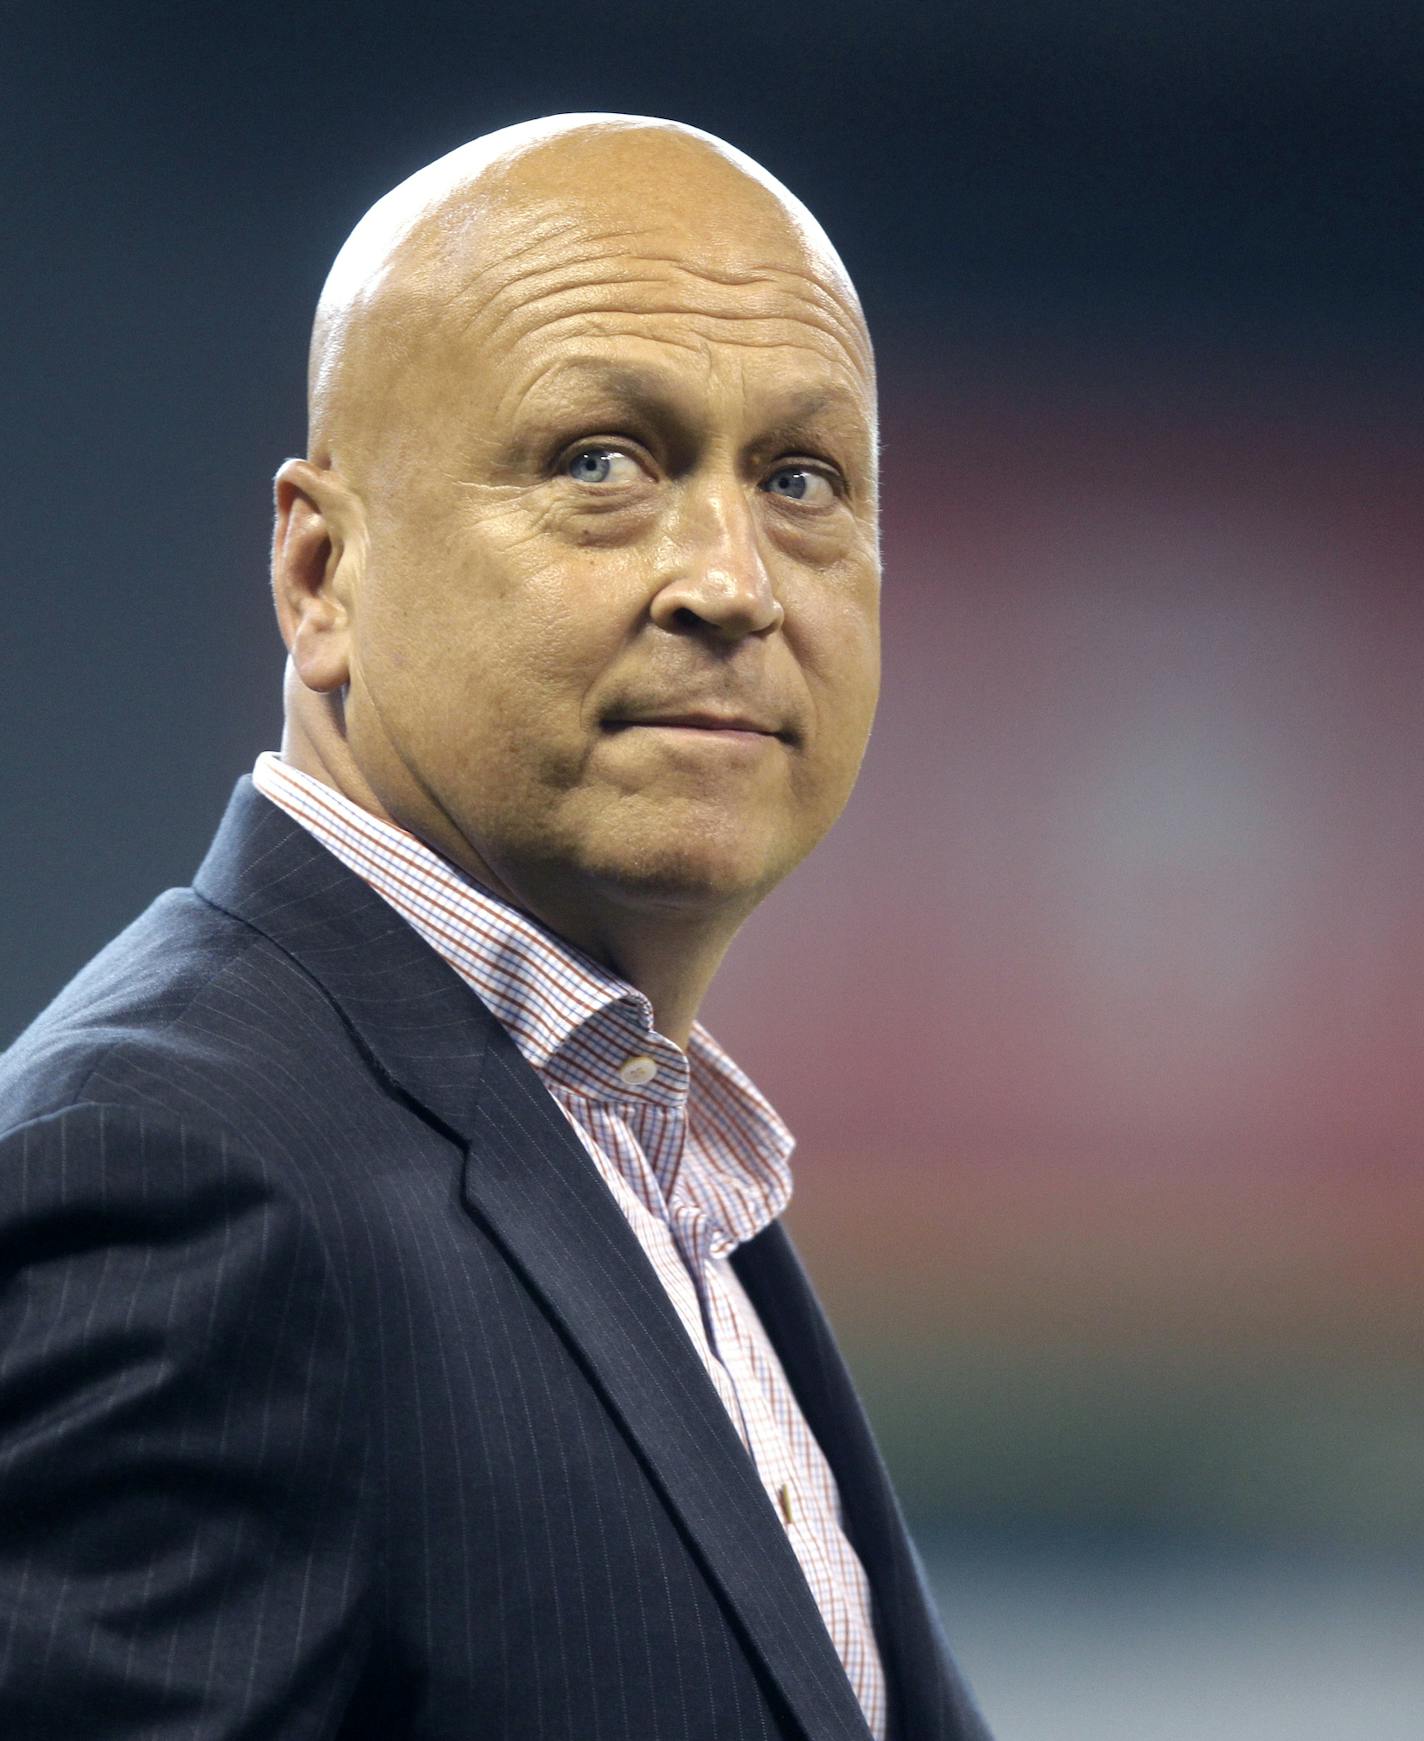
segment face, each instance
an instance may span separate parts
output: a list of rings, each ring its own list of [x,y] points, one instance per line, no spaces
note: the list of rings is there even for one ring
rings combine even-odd
[[[878,572],[872,372],[861,321],[843,290],[784,220],[711,206],[691,230],[664,214],[645,231],[622,214],[534,225],[534,242],[487,241],[480,257],[500,262],[437,298],[418,291],[413,316],[428,323],[428,343],[388,400],[389,423],[358,483],[364,553],[351,593],[346,727],[351,751],[386,811],[448,856],[574,935],[568,914],[586,902],[745,913],[818,841],[847,800],[868,736],[878,684]]]

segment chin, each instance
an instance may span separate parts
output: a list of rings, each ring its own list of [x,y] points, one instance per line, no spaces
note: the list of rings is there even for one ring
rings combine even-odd
[[[793,866],[765,849],[753,850],[744,843],[710,840],[692,834],[641,845],[624,841],[618,850],[588,865],[589,876],[605,890],[609,898],[623,904],[693,912],[748,913]]]

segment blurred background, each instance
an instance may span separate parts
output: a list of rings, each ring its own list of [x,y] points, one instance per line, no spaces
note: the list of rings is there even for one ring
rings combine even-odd
[[[1264,0],[751,4],[217,6],[5,5],[0,166],[7,245],[0,894],[0,1045],[159,888],[189,880],[236,776],[278,738],[280,649],[265,591],[271,472],[304,444],[303,368],[309,314],[327,264],[355,218],[398,178],[476,133],[539,113],[592,108],[673,115],[718,132],[765,162],[821,215],[862,289],[881,356],[885,448],[886,694],[859,791],[832,839],[757,916],[731,957],[706,1019],[780,1105],[801,1140],[793,1228],[839,1328],[931,1568],[953,1642],[1002,1741],[1415,1740],[1424,1732],[1424,906],[1424,593],[1420,588],[1424,11],[1405,0]]]

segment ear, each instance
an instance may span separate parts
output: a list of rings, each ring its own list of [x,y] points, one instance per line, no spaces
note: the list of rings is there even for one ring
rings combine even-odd
[[[359,502],[335,471],[302,459],[288,459],[276,473],[272,576],[274,600],[282,635],[300,679],[311,690],[326,694],[349,683],[351,613],[365,552],[364,522]]]

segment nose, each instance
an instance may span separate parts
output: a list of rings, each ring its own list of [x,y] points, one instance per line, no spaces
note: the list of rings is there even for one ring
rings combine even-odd
[[[672,538],[672,559],[650,607],[655,624],[672,632],[710,631],[716,638],[732,641],[778,628],[785,615],[760,548],[754,510],[739,479],[687,486],[687,495]]]

